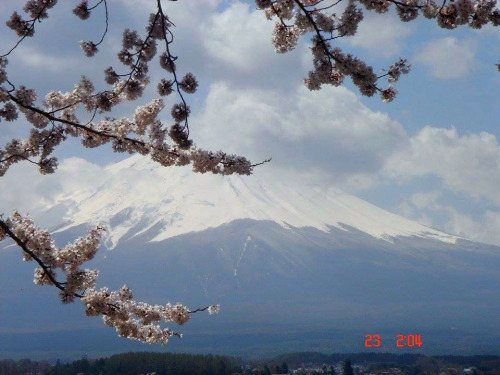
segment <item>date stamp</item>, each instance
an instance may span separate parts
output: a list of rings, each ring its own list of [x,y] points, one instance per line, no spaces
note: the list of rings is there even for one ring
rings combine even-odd
[[[420,348],[422,347],[422,338],[420,334],[407,334],[409,335],[397,334],[395,341],[395,346],[398,348],[411,348],[415,347]],[[381,346],[381,336],[378,334],[366,334],[364,343],[366,348],[377,348]]]

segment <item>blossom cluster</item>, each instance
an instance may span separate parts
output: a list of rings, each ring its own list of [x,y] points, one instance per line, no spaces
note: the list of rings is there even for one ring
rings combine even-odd
[[[17,12],[13,12],[10,18],[6,23],[9,28],[15,31],[17,35],[22,37],[27,36],[34,36],[34,25],[36,21],[43,19],[48,18],[48,14],[47,11],[52,8],[57,4],[57,0],[28,0],[23,8],[24,12],[31,18],[28,20],[23,19]]]
[[[51,285],[59,284],[60,288],[60,297],[63,303],[68,303],[73,301],[76,295],[95,285],[98,271],[89,269],[81,270],[81,265],[85,262],[93,259],[99,247],[99,239],[104,229],[98,227],[89,231],[88,235],[78,239],[62,248],[56,247],[49,232],[35,226],[31,217],[21,215],[15,211],[5,222],[11,232],[29,251],[23,251],[23,261],[37,260],[41,268],[35,268],[34,284],[42,285],[46,284]],[[66,278],[63,282],[57,282],[57,270],[61,271]]]
[[[20,161],[38,159],[37,164],[42,174],[53,173],[57,167],[57,159],[51,156],[56,146],[69,137],[79,137],[85,147],[94,148],[111,142],[114,152],[150,154],[152,159],[165,166],[193,164],[195,171],[229,174],[251,174],[252,164],[244,158],[219,152],[219,165],[213,165],[214,153],[197,148],[189,137],[188,118],[191,111],[182,94],[192,94],[197,90],[198,83],[194,74],[188,73],[178,80],[175,63],[176,57],[171,55],[169,46],[172,41],[168,36],[172,25],[160,7],[157,12],[150,14],[146,38],[141,38],[136,30],[125,29],[122,36],[122,48],[118,54],[119,59],[130,71],[125,74],[118,74],[111,66],[105,69],[105,81],[113,88],[96,93],[94,83],[87,77],[83,76],[70,92],[50,91],[39,106],[37,102],[38,97],[35,90],[24,86],[15,89],[2,86],[5,82],[14,87],[8,80],[6,69],[8,60],[0,56],[0,104],[5,103],[0,109],[0,119],[12,121],[18,118],[20,112],[32,126],[29,137],[24,140],[14,139],[7,143],[4,149],[0,149],[0,176],[4,174],[11,165]],[[150,80],[148,76],[148,64],[157,53],[157,43],[161,39],[167,45],[159,59],[160,65],[172,78],[162,79],[158,85],[158,92],[162,97],[177,91],[181,102],[173,104],[170,111],[174,124],[166,127],[158,118],[165,106],[162,99],[156,99],[137,108],[132,122],[126,118],[94,120],[97,115],[112,111],[113,107],[124,101],[132,101],[141,97]],[[82,20],[89,19],[92,8],[83,0],[73,11]],[[81,45],[86,55],[91,56],[97,52],[97,43],[83,41]],[[92,116],[90,121],[81,121],[81,107]],[[48,7],[30,10],[30,14],[37,11],[45,12]],[[46,12],[38,17],[46,18]],[[166,141],[169,136],[173,144]]]
[[[81,125],[75,112],[81,103],[88,108],[100,105],[100,96],[93,95],[93,84],[84,76],[75,86],[74,90],[68,93],[54,92],[47,94],[43,102],[43,110],[35,107],[36,91],[22,87],[6,97],[13,98],[19,109],[33,126],[29,137],[25,140],[14,139],[6,144],[4,150],[0,150],[0,175],[4,174],[13,163],[39,156],[39,168],[42,174],[53,173],[57,165],[57,159],[50,156],[55,147],[70,136],[80,137],[83,147],[94,148],[111,142],[114,151],[119,152],[139,153],[145,155],[150,154],[154,160],[165,166],[193,164],[194,172],[208,172],[224,174],[250,174],[252,169],[250,162],[245,158],[234,155],[228,155],[220,151],[216,153],[203,150],[194,146],[185,129],[178,122],[168,129],[163,126],[158,117],[164,107],[163,99],[156,99],[136,109],[133,121],[126,118],[106,119]],[[172,116],[180,121],[188,115],[190,109],[182,104],[175,104],[172,110]],[[9,102],[0,113],[4,118],[17,116],[14,105]],[[164,140],[168,134],[174,142],[175,146],[169,144]],[[48,126],[53,119],[60,122],[59,126]],[[140,135],[141,139],[131,138],[130,134]],[[65,108],[56,112],[51,108]],[[13,114],[7,114],[10,109]],[[54,114],[60,112],[56,118]]]
[[[314,69],[310,71],[304,83],[311,90],[319,90],[323,84],[338,86],[342,84],[345,76],[350,76],[353,82],[364,96],[371,96],[379,92],[384,103],[393,100],[397,93],[396,89],[390,86],[385,89],[380,88],[377,83],[380,78],[386,77],[389,83],[395,83],[401,74],[407,74],[411,66],[405,62],[404,67],[400,65],[403,60],[399,60],[388,69],[388,74],[376,75],[367,63],[343,51],[338,47],[332,47],[330,42],[338,38],[356,35],[358,27],[364,16],[361,6],[370,11],[385,13],[393,3],[400,18],[404,22],[412,21],[420,14],[427,18],[436,19],[439,26],[448,29],[453,29],[460,25],[466,25],[477,29],[489,23],[495,26],[500,26],[500,10],[496,8],[496,0],[446,0],[439,4],[432,0],[349,0],[345,6],[337,5],[342,1],[326,2],[319,0],[255,0],[257,7],[263,10],[268,20],[277,18],[272,38],[277,53],[285,53],[295,48],[301,35],[312,33],[312,49]],[[342,7],[339,11],[337,6]]]
[[[107,287],[96,289],[96,281],[99,271],[91,269],[81,269],[82,265],[93,258],[98,250],[103,229],[98,227],[89,231],[87,235],[78,239],[62,248],[56,247],[52,237],[48,231],[36,227],[29,216],[23,216],[16,212],[6,220],[0,220],[0,241],[8,236],[21,245],[23,252],[23,261],[30,261],[35,260],[40,266],[34,270],[34,283],[38,285],[49,285],[56,286],[60,291],[60,298],[63,303],[70,303],[79,297],[86,308],[86,316],[102,316],[105,324],[115,328],[120,336],[151,344],[156,343],[166,344],[170,337],[182,335],[160,325],[159,322],[174,322],[181,326],[189,320],[191,312],[187,307],[179,303],[162,305],[155,305],[134,301],[132,291],[124,285],[117,291],[109,291]],[[217,313],[220,308],[217,304],[199,310],[206,310],[211,314]],[[64,275],[64,281],[57,280],[58,271]]]

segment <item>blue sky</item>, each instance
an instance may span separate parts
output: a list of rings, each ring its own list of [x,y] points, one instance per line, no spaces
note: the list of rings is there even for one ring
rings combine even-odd
[[[383,208],[448,232],[476,240],[500,245],[500,199],[497,193],[500,183],[499,108],[500,75],[495,65],[500,59],[500,31],[490,27],[478,31],[464,28],[452,31],[440,29],[431,21],[422,19],[404,25],[394,14],[376,15],[367,12],[358,35],[340,42],[342,47],[367,60],[377,70],[388,66],[400,57],[408,59],[414,68],[396,84],[399,94],[391,104],[383,104],[379,97],[362,98],[348,79],[345,87],[309,92],[301,83],[312,63],[306,37],[290,54],[276,55],[271,43],[272,24],[249,2],[211,0],[195,1],[166,2],[167,12],[176,25],[174,53],[179,55],[181,72],[193,71],[201,83],[198,93],[189,98],[193,114],[191,124],[194,140],[200,147],[246,155],[256,162],[272,156],[274,161],[265,167],[277,175],[306,179],[327,189],[335,185]],[[35,37],[26,41],[10,60],[8,75],[16,82],[37,88],[40,98],[49,90],[69,91],[82,73],[93,77],[98,87],[105,88],[102,71],[109,65],[118,66],[116,56],[122,28],[129,27],[143,31],[149,11],[154,11],[151,0],[110,1],[110,32],[99,54],[91,60],[82,55],[78,45],[79,40],[98,39],[103,28],[103,16],[99,11],[85,23],[70,13],[74,2],[62,2],[52,11],[49,19],[38,25]],[[62,172],[42,178],[30,164],[13,167],[0,181],[3,207],[32,211],[51,203],[78,176],[81,184],[98,177],[100,167],[128,156],[111,153],[111,148],[85,149],[74,139],[59,147],[57,154],[62,164]],[[0,124],[1,145],[13,137],[25,137],[29,128],[21,121]],[[4,22],[21,3],[10,0],[0,3],[0,13]],[[4,49],[15,41],[14,33],[4,27],[0,31],[0,41]],[[134,105],[121,105],[115,115],[132,117]],[[136,104],[143,104],[156,96],[153,84]],[[152,82],[163,76],[156,67],[152,71]],[[74,157],[88,160],[76,164]],[[71,165],[78,165],[78,170],[71,172]],[[165,110],[165,122],[171,122]]]

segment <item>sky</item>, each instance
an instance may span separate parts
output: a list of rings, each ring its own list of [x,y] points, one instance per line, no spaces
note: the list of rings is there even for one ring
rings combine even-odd
[[[294,51],[281,55],[275,52],[271,42],[273,25],[250,1],[184,0],[165,3],[166,12],[175,25],[173,51],[178,57],[179,72],[195,74],[200,84],[198,92],[188,98],[193,113],[190,122],[192,138],[202,148],[240,154],[257,163],[272,156],[272,162],[260,167],[285,180],[307,180],[326,189],[340,188],[387,210],[452,234],[500,246],[500,148],[498,144],[500,109],[499,105],[500,75],[496,66],[500,59],[500,29],[471,30],[464,27],[451,31],[438,28],[434,22],[424,19],[404,24],[392,12],[382,15],[367,12],[356,36],[338,40],[341,47],[372,64],[377,72],[403,57],[409,60],[413,70],[396,84],[399,94],[392,103],[382,103],[379,97],[363,98],[349,80],[341,88],[325,87],[319,91],[307,91],[302,81],[312,65],[308,38],[303,38]],[[50,18],[37,25],[35,36],[22,44],[9,59],[9,79],[36,89],[41,98],[50,90],[69,91],[83,73],[94,79],[99,90],[105,88],[102,71],[109,65],[119,67],[116,56],[124,27],[134,28],[142,32],[154,5],[151,0],[110,0],[110,30],[99,54],[89,60],[79,49],[79,40],[99,39],[104,27],[102,11],[97,9],[89,21],[81,21],[70,12],[74,2],[60,2],[50,13]],[[55,155],[60,159],[60,169],[53,175],[41,177],[33,166],[21,163],[11,168],[0,180],[2,212],[17,208],[23,212],[41,212],[61,195],[99,180],[105,166],[129,156],[113,153],[108,145],[98,149],[84,149],[77,140],[69,140],[59,147]],[[22,121],[0,123],[0,146],[15,137],[26,137],[30,128]],[[155,99],[155,84],[151,84],[143,97],[133,104],[120,105],[114,115],[132,118],[135,106]],[[0,22],[6,21],[13,10],[20,10],[20,1],[5,0],[0,3]],[[3,26],[0,30],[0,44],[4,50],[17,40],[12,31]],[[153,62],[151,76],[154,83],[164,76]],[[163,115],[168,123],[172,121],[165,109]]]

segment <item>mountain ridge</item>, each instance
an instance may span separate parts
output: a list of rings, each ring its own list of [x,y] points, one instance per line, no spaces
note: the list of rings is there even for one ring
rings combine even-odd
[[[205,230],[239,219],[271,220],[286,228],[299,227],[312,227],[327,232],[330,225],[343,230],[353,227],[373,236],[390,242],[397,236],[414,236],[437,239],[449,243],[455,243],[460,238],[398,216],[335,188],[331,188],[326,192],[317,186],[313,186],[301,181],[280,181],[265,174],[248,176],[224,176],[209,174],[202,175],[194,173],[187,167],[175,167],[165,168],[142,156],[136,155],[106,168],[102,183],[93,191],[83,190],[69,194],[61,198],[59,203],[69,206],[69,213],[57,231],[63,231],[85,223],[100,224],[108,229],[108,247],[113,248],[131,232],[135,236],[154,229],[156,234],[150,241],[158,242],[180,234]]]

